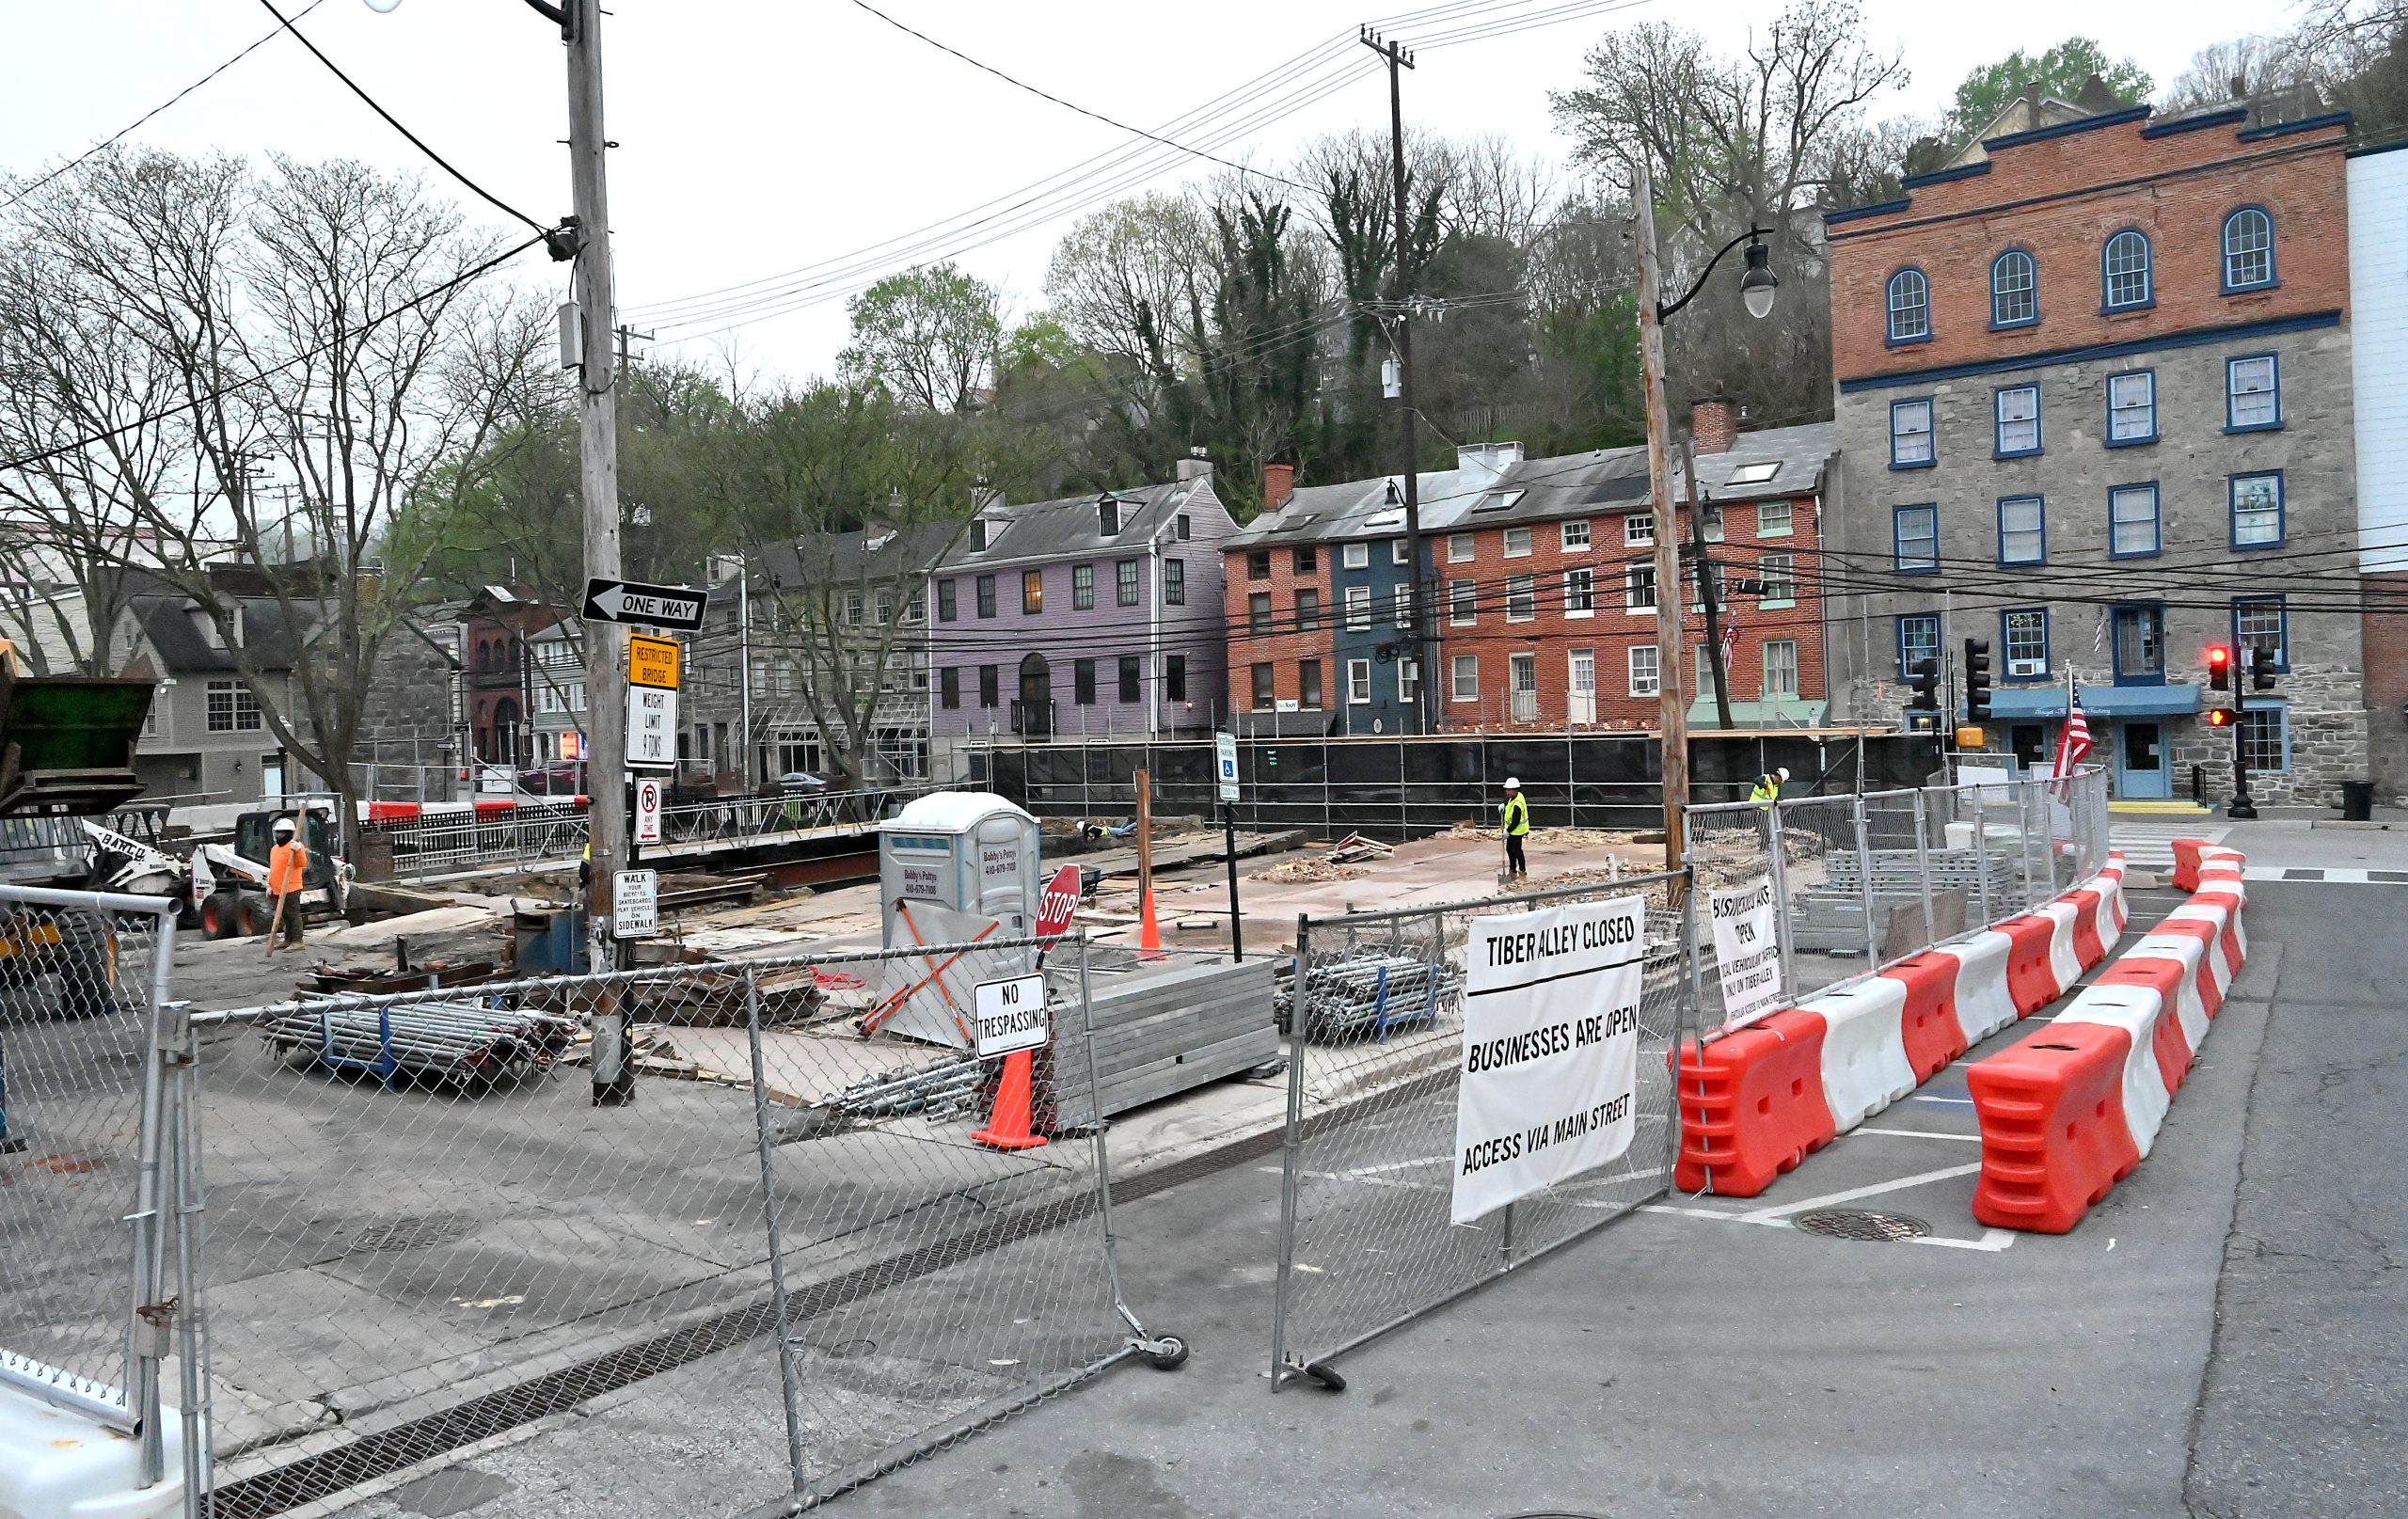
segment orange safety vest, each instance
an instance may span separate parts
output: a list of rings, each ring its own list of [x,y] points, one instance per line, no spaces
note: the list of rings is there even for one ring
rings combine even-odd
[[[271,850],[269,869],[269,890],[272,894],[280,895],[303,891],[308,860],[307,847],[297,842],[274,846]]]

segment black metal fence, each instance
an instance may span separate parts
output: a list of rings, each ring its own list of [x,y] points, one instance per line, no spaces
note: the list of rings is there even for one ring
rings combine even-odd
[[[1241,738],[1238,820],[1250,828],[1305,828],[1408,838],[1442,830],[1465,818],[1493,818],[1504,779],[1518,778],[1537,826],[1641,830],[1662,826],[1657,740],[1645,733],[1517,736]],[[1157,815],[1215,815],[1218,807],[1212,743],[1121,741],[1014,745],[972,752],[969,781],[987,785],[1039,816],[1117,815],[1134,813],[1136,769],[1148,768]],[[1793,772],[1786,795],[1799,797],[1922,785],[1941,767],[1937,740],[1930,736],[1832,730],[1818,733],[1691,736],[1692,799],[1700,804],[1745,799],[1759,775],[1782,767]]]

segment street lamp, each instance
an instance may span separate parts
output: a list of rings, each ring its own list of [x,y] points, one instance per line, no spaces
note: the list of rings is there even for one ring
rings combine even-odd
[[[1686,861],[1684,810],[1688,800],[1687,717],[1692,673],[1685,641],[1682,570],[1671,483],[1662,324],[1698,296],[1723,258],[1745,242],[1745,270],[1739,282],[1742,304],[1751,318],[1766,318],[1774,305],[1778,284],[1764,242],[1772,229],[1752,225],[1718,250],[1687,292],[1669,305],[1663,304],[1651,174],[1644,160],[1633,165],[1632,190],[1638,257],[1638,296],[1651,504],[1662,520],[1655,535],[1654,564],[1656,583],[1662,798],[1666,869],[1679,871]],[[1693,498],[1698,492],[1693,477],[1687,486]]]

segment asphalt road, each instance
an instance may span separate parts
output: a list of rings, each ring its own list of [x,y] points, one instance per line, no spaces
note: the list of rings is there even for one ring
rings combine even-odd
[[[1186,1336],[1194,1358],[1175,1373],[1129,1366],[833,1502],[832,1514],[1187,1518],[1272,1514],[1485,1516],[1557,1511],[1596,1515],[2219,1516],[2408,1514],[2408,1207],[2397,1180],[2408,1168],[2408,1017],[2397,991],[2408,965],[2398,932],[2408,887],[2254,884],[2250,958],[2147,1162],[2067,1237],[1984,1231],[1968,1214],[1976,1148],[1960,1068],[1949,1070],[1752,1201],[1671,1197],[1343,1357],[1349,1391],[1271,1390],[1266,1377],[1278,1191],[1275,1162],[1250,1162],[1132,1202],[1117,1212],[1129,1300],[1151,1325]],[[769,1439],[755,1394],[701,1362],[344,1511],[354,1515],[616,1513],[658,1484],[648,1465],[747,1428],[747,1449]],[[1840,1195],[1932,1226],[1917,1244],[1831,1241],[1786,1226],[1797,1211]],[[2135,892],[2135,930],[2179,896]]]

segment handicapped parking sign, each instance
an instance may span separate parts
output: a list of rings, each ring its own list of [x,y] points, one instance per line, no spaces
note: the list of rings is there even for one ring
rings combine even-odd
[[[1240,796],[1237,742],[1234,734],[1223,733],[1216,736],[1216,763],[1219,800],[1235,801]]]

